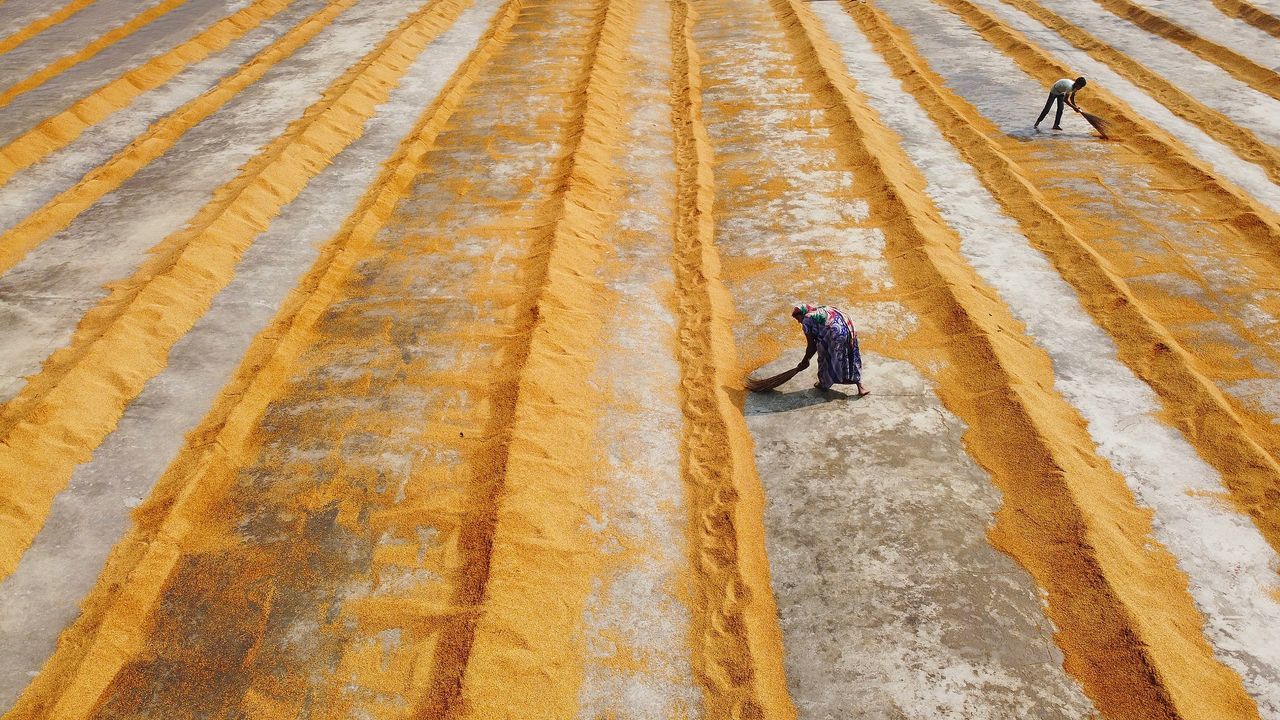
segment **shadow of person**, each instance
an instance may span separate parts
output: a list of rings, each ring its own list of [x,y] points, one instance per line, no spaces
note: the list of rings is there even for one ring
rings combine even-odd
[[[1005,136],[1020,142],[1026,142],[1050,140],[1082,140],[1098,137],[1092,131],[1068,130],[1056,131],[1049,129],[1043,129],[1025,128],[1006,132]]]
[[[811,387],[787,392],[780,392],[776,390],[760,393],[748,392],[745,402],[744,415],[760,415],[792,411],[836,401],[851,400],[862,400],[865,396],[834,389],[824,390]]]

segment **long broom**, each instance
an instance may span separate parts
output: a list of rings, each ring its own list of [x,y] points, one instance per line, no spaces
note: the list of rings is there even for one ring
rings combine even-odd
[[[1076,112],[1082,116],[1099,134],[1104,139],[1108,139],[1106,128],[1106,122],[1103,118],[1075,108]]]
[[[753,392],[765,392],[778,387],[785,383],[799,373],[803,368],[797,367],[767,378],[758,379],[748,376],[744,382],[744,386],[749,390]]]

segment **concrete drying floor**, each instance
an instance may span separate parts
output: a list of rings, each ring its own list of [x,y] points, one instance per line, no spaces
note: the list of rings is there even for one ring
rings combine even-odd
[[[1270,121],[1280,100],[1280,21],[1273,0],[894,0],[66,0],[0,0],[0,647],[0,711],[8,718],[874,719],[1280,718],[1280,332],[1280,255],[1280,130]],[[857,324],[870,394],[814,390],[812,369],[767,394],[742,391],[745,374],[781,372],[799,359],[804,339],[788,312],[797,301],[837,305]],[[1109,121],[1106,142],[1070,112],[1060,134],[1029,127],[1054,79],[1088,75],[1081,105]]]

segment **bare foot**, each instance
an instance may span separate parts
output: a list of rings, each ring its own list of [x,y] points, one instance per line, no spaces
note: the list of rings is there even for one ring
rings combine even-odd
[[[864,385],[858,384],[858,392],[860,397],[870,394],[870,390],[865,389]]]

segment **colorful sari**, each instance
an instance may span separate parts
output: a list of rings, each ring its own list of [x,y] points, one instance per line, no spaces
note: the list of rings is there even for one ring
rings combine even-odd
[[[815,343],[818,362],[819,388],[828,389],[834,384],[859,384],[861,379],[861,359],[856,331],[842,312],[831,306],[817,306],[805,304],[795,308],[803,313],[801,323],[807,339]]]

